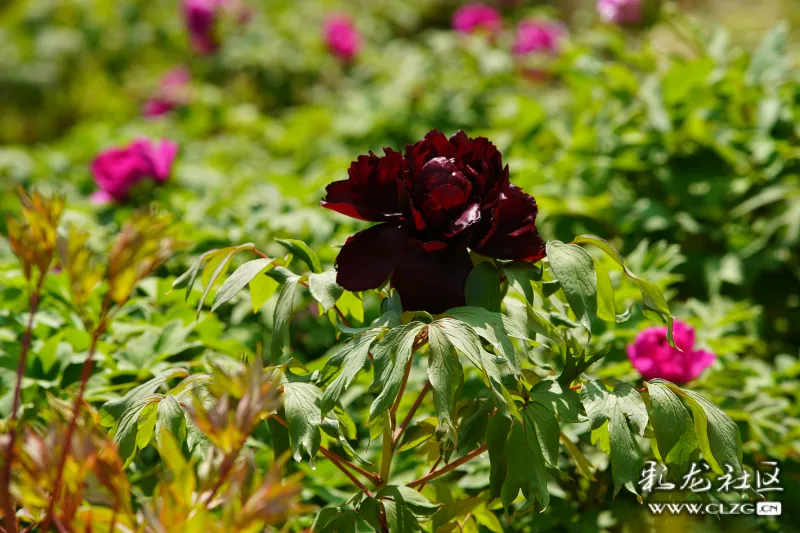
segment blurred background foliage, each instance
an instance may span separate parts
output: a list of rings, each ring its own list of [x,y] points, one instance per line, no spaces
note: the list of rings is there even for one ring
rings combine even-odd
[[[270,312],[254,315],[247,297],[195,321],[196,289],[185,306],[183,294],[169,293],[171,280],[201,251],[249,241],[278,256],[274,238],[303,238],[331,265],[340,245],[358,224],[316,207],[327,182],[344,178],[349,162],[369,149],[399,148],[434,128],[486,136],[501,148],[515,182],[539,200],[539,232],[546,238],[568,241],[581,232],[601,235],[622,250],[633,270],[668,290],[674,314],[698,328],[698,343],[713,350],[720,360],[696,385],[739,422],[745,442],[745,465],[769,458],[783,462],[785,495],[798,495],[800,335],[800,84],[795,66],[800,46],[792,24],[800,21],[800,4],[792,0],[693,0],[669,5],[665,20],[651,29],[625,31],[599,23],[590,0],[560,2],[498,1],[507,26],[494,40],[457,34],[449,28],[457,0],[251,1],[248,24],[223,21],[220,51],[209,58],[192,55],[178,1],[12,0],[0,4],[0,210],[15,211],[17,185],[66,194],[65,222],[91,231],[91,246],[101,250],[136,208],[151,202],[172,213],[194,252],[174,259],[144,284],[106,340],[104,367],[93,379],[89,395],[96,401],[116,398],[134,384],[179,363],[191,365],[259,350],[271,333]],[[181,149],[167,186],[140,192],[124,205],[95,206],[87,199],[95,188],[88,165],[99,151],[144,136],[177,140]],[[551,510],[543,515],[518,517],[505,531],[628,531],[653,522],[631,497],[610,498],[610,471],[596,483],[569,481],[552,490]],[[23,399],[29,408],[74,382],[86,350],[87,336],[56,301],[45,302],[37,322],[37,343]],[[0,244],[0,380],[3,384],[0,411],[6,416],[27,294],[6,243]],[[509,53],[515,23],[529,16],[557,17],[569,23],[570,37],[561,54],[547,61],[545,77],[533,76]],[[312,370],[321,368],[337,337],[307,297],[298,300],[292,331],[292,354]],[[327,52],[319,30],[326,13],[350,12],[366,45],[353,64],[342,64]],[[189,104],[156,119],[142,117],[141,108],[167,71],[182,65],[192,71]],[[636,379],[623,348],[648,323],[639,316],[594,338],[594,343],[613,347],[598,375]],[[328,464],[309,471],[303,498],[317,504],[344,502],[346,480]],[[441,502],[475,494],[484,484],[489,462],[470,462],[457,484],[431,484]],[[365,382],[351,388],[343,402],[353,418],[348,437],[368,443],[369,433],[355,422],[366,418]],[[684,524],[701,531],[797,530],[795,525],[743,520]],[[357,302],[348,313],[359,323],[377,315],[376,301],[365,300],[366,317]],[[156,455],[145,453],[131,467],[146,478]],[[585,453],[603,471],[608,459],[598,451]],[[55,296],[64,290],[55,277],[46,290]],[[619,306],[635,297],[618,289]],[[311,524],[300,518],[296,531]]]

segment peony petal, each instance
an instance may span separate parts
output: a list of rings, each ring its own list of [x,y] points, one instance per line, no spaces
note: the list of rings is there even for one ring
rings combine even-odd
[[[493,258],[531,261],[539,260],[545,256],[545,244],[539,235],[535,223],[538,210],[535,199],[515,186],[509,186],[504,197],[494,211],[490,222],[491,228],[482,235],[472,246],[473,250],[479,253]]]
[[[108,192],[101,190],[93,192],[90,196],[90,202],[95,205],[106,205],[112,203],[116,200]]]
[[[362,291],[378,288],[389,278],[402,256],[407,238],[407,231],[402,224],[387,223],[377,225],[357,233],[348,239],[340,251],[336,260],[337,276],[337,283],[344,288],[351,291]]]
[[[406,209],[406,197],[403,176],[405,168],[405,161],[399,153],[386,148],[384,157],[378,157],[372,153],[367,156],[360,156],[351,165],[348,171],[349,179],[331,183],[326,188],[326,196],[319,205],[357,219],[377,222],[381,221],[401,219]]]
[[[689,381],[698,378],[703,372],[706,369],[712,365],[716,359],[716,356],[711,352],[704,350],[696,350],[689,355]]]
[[[427,253],[420,242],[410,238],[405,253],[396,267],[391,279],[392,285],[399,293],[404,310],[422,310],[434,314],[443,312],[451,308],[465,305],[465,286],[466,280],[473,267],[469,254],[465,248],[448,248]]]

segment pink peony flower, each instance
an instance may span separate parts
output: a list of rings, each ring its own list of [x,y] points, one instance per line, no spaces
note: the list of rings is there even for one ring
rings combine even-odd
[[[349,16],[341,14],[327,16],[323,26],[323,34],[328,48],[331,53],[344,61],[352,61],[361,49],[361,39],[356,29],[353,21]]]
[[[156,92],[145,104],[143,108],[143,115],[150,117],[154,117],[162,115],[181,105],[186,104],[186,87],[191,79],[191,75],[187,69],[180,67],[168,72],[161,80],[159,89]]]
[[[556,22],[538,19],[523,20],[518,26],[517,36],[513,49],[513,53],[517,55],[525,55],[537,53],[555,54],[559,49],[561,40],[566,37],[567,31],[563,24]]]
[[[192,45],[196,52],[204,55],[212,53],[217,49],[219,44],[215,32],[215,27],[219,9],[225,0],[183,0],[183,8],[184,16],[189,33]]]
[[[642,0],[598,0],[597,5],[597,10],[603,21],[620,25],[637,24],[642,22],[644,15],[643,11]]]
[[[627,346],[627,355],[634,367],[646,380],[660,378],[680,384],[696,379],[707,368],[715,361],[715,355],[707,350],[694,350],[695,338],[694,329],[681,321],[675,320],[673,332],[674,342],[683,352],[677,350],[669,345],[666,337],[667,327],[649,327],[639,333],[634,343]]]
[[[95,192],[91,198],[94,203],[120,202],[126,200],[132,187],[146,179],[151,179],[158,183],[162,183],[168,179],[172,163],[178,151],[178,145],[174,142],[166,140],[154,144],[150,139],[141,138],[124,147],[109,149],[99,154],[90,165],[96,183],[100,190]]]
[[[452,19],[452,26],[454,30],[463,33],[470,33],[481,30],[487,31],[491,33],[496,33],[502,29],[503,22],[501,14],[494,8],[483,4],[478,3],[465,5],[456,10]]]

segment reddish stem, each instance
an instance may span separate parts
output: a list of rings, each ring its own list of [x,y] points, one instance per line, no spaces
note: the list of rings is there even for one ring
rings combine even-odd
[[[343,465],[348,467],[358,473],[362,474],[375,484],[378,484],[380,480],[377,474],[364,469],[323,446],[320,446],[320,452],[329,459],[337,461]],[[283,426],[288,428],[288,424],[285,419],[284,419],[278,415],[271,415],[275,420]]]
[[[374,497],[371,491],[356,478],[350,471],[346,469],[344,465],[340,463],[336,456],[330,452],[325,449],[321,447],[320,452],[326,457],[341,471],[362,491],[369,497]]]
[[[484,443],[483,445],[455,461],[423,477],[411,482],[406,486],[413,488],[416,486],[424,484],[431,480],[441,476],[468,462],[483,453],[489,448]]]
[[[442,459],[444,457],[440,454],[439,456],[429,471],[429,474],[435,471]],[[427,481],[426,481],[419,486],[417,490],[421,492],[424,488],[427,483]]]
[[[393,435],[393,440],[394,446],[396,446],[404,431],[410,423],[414,415],[420,406],[425,396],[432,386],[429,380],[426,382],[408,413]]]
[[[18,411],[21,401],[21,388],[27,362],[27,356],[30,349],[34,319],[37,312],[40,300],[40,295],[45,275],[41,273],[29,300],[29,316],[22,342],[16,374],[16,382],[9,424],[9,438],[5,461],[0,480],[0,490],[2,490],[2,504],[8,533],[14,533],[18,531],[15,519],[16,514],[10,491],[11,471],[14,454],[14,445],[16,440]]]

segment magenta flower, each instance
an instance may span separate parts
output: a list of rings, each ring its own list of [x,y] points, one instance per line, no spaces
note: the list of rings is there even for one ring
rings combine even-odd
[[[330,52],[340,59],[346,62],[352,61],[359,52],[361,48],[361,40],[353,21],[348,15],[340,14],[335,14],[327,17],[323,25],[323,33],[325,41]]]
[[[213,53],[218,48],[219,44],[216,34],[215,29],[217,17],[224,0],[183,0],[183,9],[185,21],[189,32],[192,45],[196,52],[203,55]]]
[[[470,33],[482,30],[491,33],[496,33],[502,29],[503,22],[501,14],[495,9],[484,4],[477,3],[465,5],[456,10],[452,19],[452,25],[453,29],[461,33]]]
[[[99,154],[90,165],[96,183],[100,190],[92,194],[92,200],[96,203],[117,202],[124,201],[128,197],[132,187],[144,180],[151,179],[158,183],[162,183],[168,179],[173,161],[178,151],[178,145],[174,142],[166,140],[154,144],[150,139],[141,138],[124,147],[109,149]]]
[[[644,17],[642,0],[598,0],[597,5],[597,11],[603,21],[620,25],[637,24],[641,23]]]
[[[186,104],[186,87],[191,79],[191,75],[186,68],[180,67],[168,72],[161,80],[159,88],[151,98],[145,103],[142,111],[145,116],[154,117],[162,115],[181,105]]]
[[[647,380],[659,378],[681,384],[695,379],[715,361],[715,355],[707,350],[694,350],[695,338],[694,329],[681,321],[675,319],[673,332],[674,344],[680,348],[682,352],[670,346],[667,339],[667,327],[649,327],[638,334],[634,343],[627,346],[627,355],[636,370]]]
[[[517,35],[513,48],[513,53],[517,55],[525,55],[538,53],[555,54],[559,49],[561,40],[566,37],[567,31],[563,24],[556,22],[539,19],[523,20],[518,26]]]
[[[470,138],[461,130],[449,138],[434,130],[417,143],[407,145],[403,154],[386,147],[384,156],[363,155],[351,164],[348,179],[328,184],[322,206],[354,218],[379,223],[350,237],[340,251],[336,262],[338,284],[351,291],[363,291],[378,288],[389,280],[399,294],[404,308],[438,313],[465,304],[465,282],[473,267],[468,249],[492,258],[537,261],[545,256],[545,247],[535,225],[538,208],[534,198],[509,182],[509,171],[496,147],[485,138]]]

